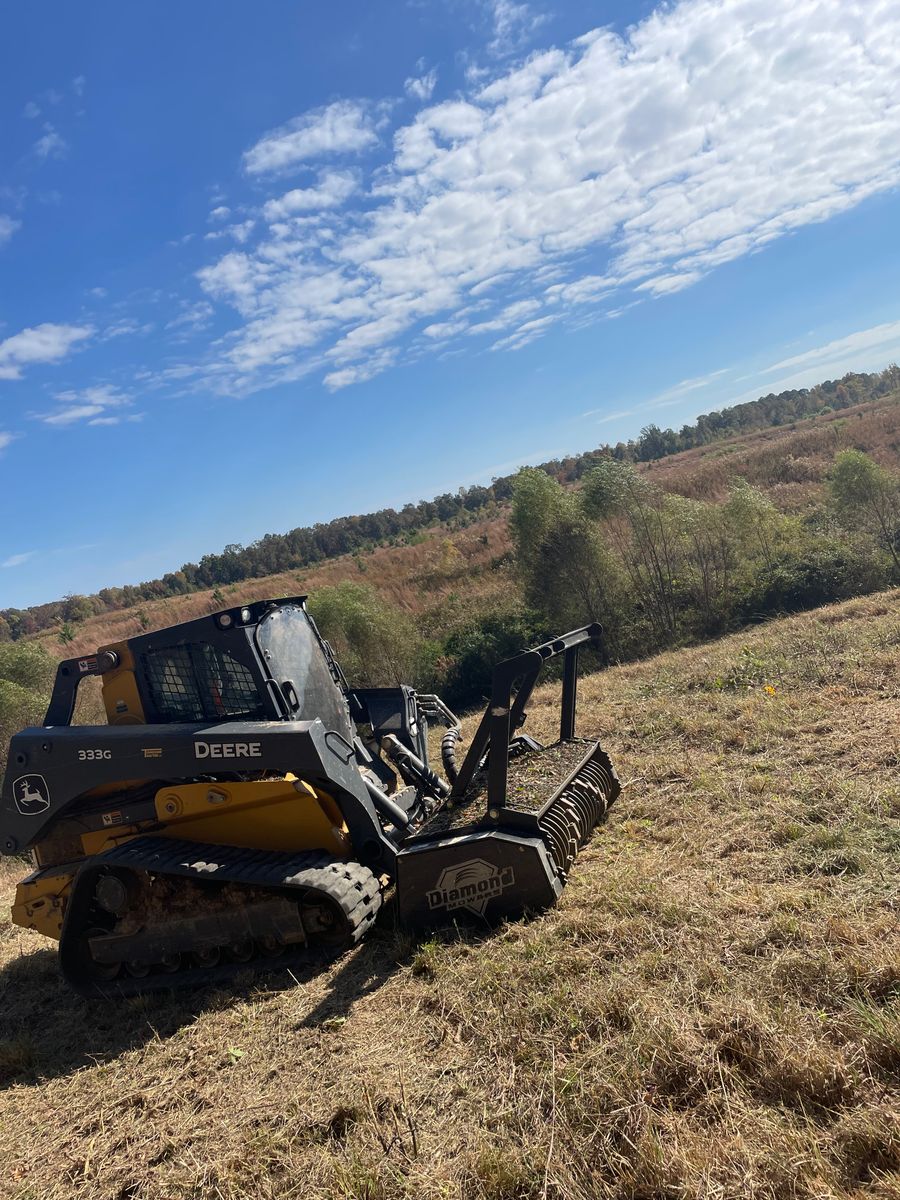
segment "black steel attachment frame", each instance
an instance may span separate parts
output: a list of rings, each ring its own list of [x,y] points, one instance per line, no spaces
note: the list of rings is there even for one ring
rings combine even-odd
[[[50,703],[44,719],[44,727],[70,726],[74,713],[80,682],[89,675],[97,676],[103,674],[119,665],[119,660],[115,651],[107,650],[95,654],[64,660],[59,663]]]
[[[525,720],[525,709],[544,664],[560,654],[564,654],[560,740],[574,739],[579,648],[588,642],[599,646],[603,627],[594,623],[570,632],[498,664],[493,672],[490,702],[470,745],[451,793],[451,801],[461,798],[467,791],[488,752],[487,818],[495,823],[507,813],[506,798],[510,740]]]

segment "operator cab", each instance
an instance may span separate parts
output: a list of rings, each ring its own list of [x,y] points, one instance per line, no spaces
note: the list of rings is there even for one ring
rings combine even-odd
[[[109,725],[154,725],[242,721],[319,721],[351,747],[360,733],[375,758],[382,737],[391,732],[411,751],[427,762],[427,726],[412,687],[352,689],[306,607],[306,596],[250,603],[102,647],[96,655],[60,663],[45,726],[71,725],[78,685],[86,675],[101,675],[104,707]]]

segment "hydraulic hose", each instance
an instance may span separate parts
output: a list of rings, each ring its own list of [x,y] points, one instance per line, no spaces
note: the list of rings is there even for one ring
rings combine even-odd
[[[413,753],[393,734],[386,734],[381,741],[382,750],[396,766],[406,782],[423,788],[432,796],[442,799],[449,794],[450,789],[447,783]]]
[[[399,829],[409,827],[410,819],[407,813],[389,797],[371,780],[363,775],[364,782],[376,808]]]
[[[456,757],[456,748],[461,738],[461,732],[458,726],[449,729],[442,739],[441,746],[441,758],[445,773],[451,785],[455,783],[458,777],[459,769]]]

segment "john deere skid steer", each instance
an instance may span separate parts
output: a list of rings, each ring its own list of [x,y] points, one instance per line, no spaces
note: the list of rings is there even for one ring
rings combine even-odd
[[[468,917],[489,921],[547,907],[558,898],[576,855],[620,789],[612,765],[599,744],[574,738],[578,647],[599,638],[598,625],[577,630],[502,663],[495,669],[490,703],[461,763],[457,720],[437,696],[417,694],[411,687],[351,689],[307,611],[304,598],[252,603],[104,647],[95,655],[61,662],[43,727],[26,729],[12,739],[0,803],[0,847],[7,856],[31,851],[34,869],[18,886],[12,920],[58,940],[61,969],[72,987],[85,994],[125,993],[218,981],[244,971],[286,966],[314,955],[338,953],[358,942],[374,922],[387,888],[393,885],[400,922],[416,927]],[[548,749],[520,733],[529,696],[545,661],[565,655],[560,740]],[[80,681],[100,675],[107,726],[71,725]],[[446,725],[441,754],[446,780],[428,766],[427,721]]]

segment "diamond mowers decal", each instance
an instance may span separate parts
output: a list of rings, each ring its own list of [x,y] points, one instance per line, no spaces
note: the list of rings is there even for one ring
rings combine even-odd
[[[515,876],[511,866],[500,867],[481,859],[472,859],[443,870],[434,888],[427,895],[428,907],[433,910],[445,908],[450,912],[460,909],[466,909],[479,915],[484,914],[487,903],[515,883]]]
[[[20,777],[13,782],[13,796],[18,811],[23,815],[38,815],[50,808],[50,795],[48,786],[43,776],[33,774]]]

